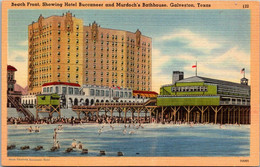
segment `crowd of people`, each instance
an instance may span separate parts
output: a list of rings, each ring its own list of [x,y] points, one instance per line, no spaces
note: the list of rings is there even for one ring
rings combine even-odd
[[[95,116],[88,116],[88,115],[82,118],[76,118],[72,116],[71,118],[59,117],[47,117],[36,120],[33,121],[25,117],[25,118],[20,117],[16,118],[17,117],[11,117],[7,119],[7,123],[10,124],[70,124],[75,125],[73,124],[92,123],[105,123],[109,124],[120,123],[138,123],[136,122],[149,123],[150,118],[146,117],[141,117],[138,119],[135,117],[134,119],[130,117],[125,118],[117,116],[108,116],[104,114],[99,116],[98,117],[94,115]]]

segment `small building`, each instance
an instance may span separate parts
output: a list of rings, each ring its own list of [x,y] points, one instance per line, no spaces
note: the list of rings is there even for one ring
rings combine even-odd
[[[15,77],[15,73],[17,70],[16,68],[10,65],[8,65],[7,68],[7,92],[8,98],[7,103],[7,107],[14,107],[11,102],[10,99],[11,97],[13,101],[21,102],[21,98],[22,92],[20,91],[15,91],[15,86],[14,86],[16,82]]]

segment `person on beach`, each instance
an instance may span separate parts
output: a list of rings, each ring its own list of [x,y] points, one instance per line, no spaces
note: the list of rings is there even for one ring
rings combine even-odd
[[[76,148],[77,144],[76,139],[73,139],[73,141],[71,145],[72,148]]]

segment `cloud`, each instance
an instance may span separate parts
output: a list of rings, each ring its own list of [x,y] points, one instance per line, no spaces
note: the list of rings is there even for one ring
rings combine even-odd
[[[243,76],[240,72],[241,69],[244,68],[246,69],[247,78],[250,78],[250,54],[242,50],[237,47],[232,47],[234,48],[231,48],[220,56],[212,55],[211,55],[201,58],[198,59],[198,74],[199,76],[203,76],[213,78],[230,81],[235,82],[239,82],[239,79]],[[184,70],[189,72],[190,73],[194,73],[194,69],[190,68],[192,64],[188,65],[184,67]]]
[[[190,48],[201,51],[201,52],[205,53],[209,53],[214,49],[221,47],[221,44],[217,42],[215,38],[214,39],[210,39],[204,35],[203,35],[196,33],[193,32],[188,29],[183,29],[181,30],[175,31],[169,34],[163,36],[158,39],[161,41],[177,41],[182,43],[187,47],[185,48]]]
[[[191,67],[193,66],[197,60],[198,64],[198,75],[201,76],[234,82],[239,83],[240,79],[243,75],[239,72],[242,68],[246,68],[246,77],[250,79],[250,54],[240,48],[236,46],[230,48],[226,51],[222,53],[209,54],[202,56],[198,56],[195,54],[189,53],[185,53],[185,49],[182,53],[175,53],[173,48],[169,54],[165,54],[160,50],[158,48],[153,50],[153,90],[158,91],[161,86],[165,84],[171,84],[172,80],[172,71],[177,70],[184,71],[185,78],[195,75],[195,69]]]
[[[18,44],[18,45],[23,46],[28,46],[28,40],[23,40],[25,41],[20,41]]]
[[[24,62],[28,59],[28,52],[24,50],[11,50],[9,54],[8,52],[8,61],[11,61]]]

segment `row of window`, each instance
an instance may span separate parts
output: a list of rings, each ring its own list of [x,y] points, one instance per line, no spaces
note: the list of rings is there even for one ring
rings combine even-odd
[[[48,30],[50,28],[52,28],[52,24],[46,24],[48,25],[44,25],[42,28],[43,31]],[[39,32],[39,29],[31,29],[30,32],[30,34]]]
[[[205,86],[185,86],[183,87],[172,87],[171,90],[173,92],[205,92],[209,89]]]
[[[79,89],[80,88],[66,87],[62,87],[62,94],[66,94],[69,93],[67,94],[71,95],[75,94],[73,95],[78,95],[80,94]],[[43,93],[55,93],[60,94],[60,87],[56,86],[54,87],[44,87],[43,89]]]
[[[136,83],[137,84],[146,85],[146,82],[144,81],[141,82],[137,81],[136,82],[132,80],[131,81],[129,80],[126,81],[127,85],[129,83],[133,84]],[[117,80],[118,79],[111,79],[111,82],[114,83],[118,83]],[[97,81],[96,78],[92,78],[94,79],[91,81],[96,82]],[[108,84],[110,82],[108,78],[107,77],[106,81]],[[102,78],[101,77],[100,82],[104,82],[104,79]],[[89,81],[88,77],[86,77],[85,81]],[[124,80],[121,80],[121,83],[124,83]],[[148,85],[150,85],[150,82],[148,82]]]
[[[101,90],[95,89],[97,90],[93,89],[90,89],[90,95],[93,96],[103,96],[110,97],[108,96],[117,97],[126,98],[130,98],[132,97],[132,93],[131,92],[115,91],[112,90],[111,92],[108,90]]]
[[[118,38],[118,36],[116,35],[112,35],[111,38],[113,41],[114,39],[117,40]],[[127,41],[129,41],[133,43],[136,41],[133,39],[129,39],[131,38],[127,37]],[[108,32],[106,35],[107,40],[108,39],[109,39],[110,36]],[[104,37],[103,33],[102,32],[100,36],[102,40]],[[89,34],[87,31],[85,35],[87,38],[89,35]],[[122,42],[124,40],[124,36],[122,36],[121,38]],[[142,45],[145,46],[146,44],[146,42],[143,42]],[[150,43],[148,43],[148,47],[150,47]]]
[[[58,28],[61,28],[61,23],[60,21],[57,25]],[[76,25],[76,29],[79,30],[80,26],[78,25]],[[70,24],[67,24],[67,28],[70,28]]]

